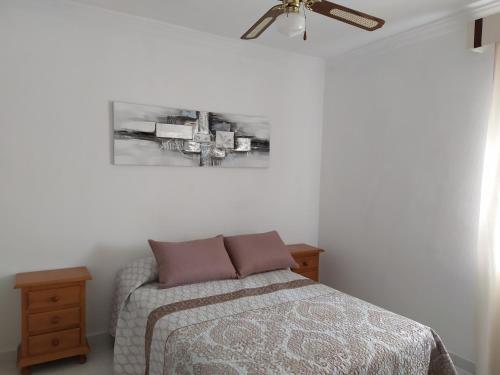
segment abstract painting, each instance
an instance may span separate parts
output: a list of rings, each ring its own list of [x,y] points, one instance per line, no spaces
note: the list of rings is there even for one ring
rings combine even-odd
[[[117,102],[113,102],[114,126],[114,163],[118,165],[154,165],[177,166],[265,168],[269,166],[270,150],[270,124],[265,117],[179,109],[165,107]]]

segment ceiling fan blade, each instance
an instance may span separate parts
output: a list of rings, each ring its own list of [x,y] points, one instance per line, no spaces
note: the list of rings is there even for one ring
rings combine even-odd
[[[384,20],[334,3],[324,0],[320,0],[309,5],[309,9],[315,12],[351,25],[369,31],[373,31],[379,29],[385,24]]]
[[[249,40],[258,38],[276,19],[280,14],[284,13],[284,9],[282,5],[278,5],[273,7],[258,20],[241,38],[242,39]]]

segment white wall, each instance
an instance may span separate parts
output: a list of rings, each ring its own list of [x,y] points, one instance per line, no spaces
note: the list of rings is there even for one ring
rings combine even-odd
[[[323,281],[336,288],[432,326],[443,338],[449,350],[470,361],[474,361],[475,252],[483,150],[489,107],[493,69],[491,50],[482,55],[467,51],[465,29],[434,36],[422,35],[422,41],[407,41],[398,47],[346,58],[329,67],[325,100],[319,245],[327,249],[322,265]],[[396,45],[394,40],[384,45]]]
[[[317,242],[318,223],[320,155],[325,69],[322,60],[272,50],[249,43],[225,39],[142,19],[55,0],[0,0],[0,278],[0,351],[14,350],[19,338],[19,293],[13,289],[13,275],[17,272],[87,264],[94,277],[88,288],[88,329],[91,334],[107,330],[112,283],[116,270],[130,259],[149,253],[146,239],[184,240],[223,233],[228,234],[278,229],[287,242]],[[114,100],[247,114],[268,115],[272,124],[271,168],[267,169],[212,169],[149,167],[118,167],[111,164],[111,122],[110,103]]]

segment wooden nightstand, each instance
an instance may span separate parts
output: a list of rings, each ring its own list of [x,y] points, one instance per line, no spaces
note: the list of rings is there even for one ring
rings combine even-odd
[[[63,358],[78,356],[82,364],[86,361],[86,354],[90,351],[85,334],[85,299],[86,281],[93,279],[86,267],[73,268],[25,273],[17,274],[15,278],[15,288],[21,288],[22,340],[18,350],[18,356],[17,367],[21,369],[21,375],[30,374],[30,366]]]
[[[299,266],[300,267],[296,269],[292,269],[292,271],[315,281],[319,281],[319,256],[324,250],[309,245],[303,244],[294,244],[292,245],[287,245],[292,256]]]

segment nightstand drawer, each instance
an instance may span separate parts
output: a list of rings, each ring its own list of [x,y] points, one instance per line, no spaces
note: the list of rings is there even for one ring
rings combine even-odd
[[[30,310],[44,308],[57,308],[61,306],[76,304],[80,303],[80,286],[75,286],[73,287],[68,287],[35,291],[30,291],[28,295],[28,307]]]
[[[317,269],[315,270],[311,270],[305,271],[295,270],[294,272],[300,275],[315,281],[319,281],[319,273]]]
[[[69,330],[29,337],[28,346],[28,351],[30,355],[39,355],[77,347],[80,345],[80,328]]]
[[[319,281],[319,262],[320,254],[323,253],[323,250],[306,244],[295,244],[293,245],[287,245],[290,252],[295,261],[298,265],[298,268],[292,269],[292,271],[305,277],[311,279],[315,281]]]
[[[78,327],[80,322],[80,308],[71,308],[73,309],[68,309],[35,314],[30,314],[28,317],[28,329],[30,334],[43,332],[46,331],[53,331],[71,328]]]
[[[319,256],[317,255],[312,255],[310,256],[306,256],[296,257],[295,260],[299,266],[298,270],[302,270],[313,269],[318,268],[319,264]]]

